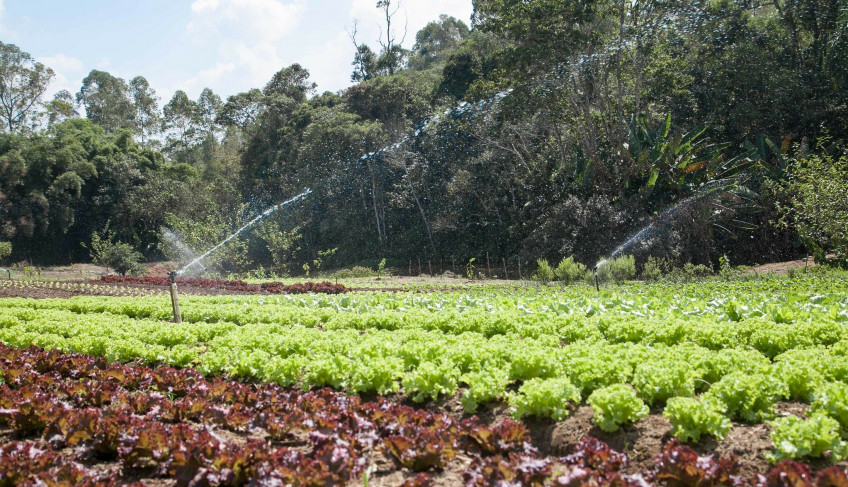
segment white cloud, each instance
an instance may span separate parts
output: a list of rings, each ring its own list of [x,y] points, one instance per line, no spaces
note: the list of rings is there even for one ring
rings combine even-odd
[[[212,86],[218,86],[223,78],[236,70],[236,66],[233,62],[226,63],[218,62],[214,67],[207,69],[201,71],[194,76],[180,83],[178,87],[170,91],[174,91],[180,89],[189,93],[199,93],[204,88]]]
[[[353,45],[345,31],[341,31],[321,45],[308,47],[303,58],[308,60],[309,64],[304,66],[309,70],[311,79],[318,84],[318,92],[330,91],[334,92],[350,86],[350,75],[353,70],[351,63],[354,56]]]
[[[51,56],[41,57],[36,60],[55,71],[55,77],[46,94],[45,98],[51,98],[55,93],[64,89],[73,94],[77,92],[81,85],[81,81],[85,74],[85,68],[81,60],[64,54],[58,54]],[[1,5],[3,0],[0,0]]]
[[[292,34],[297,27],[303,13],[306,9],[306,0],[196,0],[191,4],[192,18],[186,28],[193,41],[198,44],[217,48],[218,60],[215,67],[203,70],[179,84],[189,91],[198,91],[204,86],[216,85],[220,87],[225,86],[234,92],[264,85],[276,71],[284,66],[277,47],[286,36]]]
[[[277,40],[283,37],[296,27],[306,4],[306,0],[293,0],[290,4],[277,0],[195,0],[191,6],[194,18],[187,26],[188,31],[197,40],[202,41],[211,38],[225,37],[258,42],[267,42]]]

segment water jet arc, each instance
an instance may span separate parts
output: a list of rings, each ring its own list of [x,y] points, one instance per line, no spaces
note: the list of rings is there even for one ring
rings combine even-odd
[[[244,225],[231,235],[199,257],[195,259],[178,271],[175,276],[181,276],[191,267],[199,264],[204,259],[221,248],[244,231],[251,227],[260,221],[269,216],[278,210],[311,194],[311,190],[307,188],[304,192],[290,199],[269,208]]]

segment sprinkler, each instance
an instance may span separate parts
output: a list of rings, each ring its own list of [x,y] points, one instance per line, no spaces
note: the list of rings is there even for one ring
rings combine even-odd
[[[176,271],[172,271],[168,274],[171,282],[170,287],[170,292],[172,300],[172,304],[174,319],[174,323],[180,323],[182,322],[178,299],[176,279],[177,273]]]
[[[596,287],[596,291],[599,292],[599,282],[598,269],[600,265],[601,264],[597,264],[593,269],[593,274],[594,280]]]

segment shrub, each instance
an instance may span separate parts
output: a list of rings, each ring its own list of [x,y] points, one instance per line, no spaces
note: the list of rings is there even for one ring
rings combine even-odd
[[[107,229],[105,233],[105,238],[97,233],[93,233],[90,245],[90,254],[94,262],[101,265],[109,268],[124,277],[127,273],[134,274],[142,273],[144,269],[141,263],[143,256],[133,249],[131,245],[121,242],[113,242],[114,234]]]
[[[593,422],[603,430],[609,432],[617,431],[622,424],[633,422],[647,415],[649,411],[647,406],[637,395],[633,388],[625,384],[616,384],[595,390],[589,397],[587,401],[592,407],[594,412]]]
[[[554,280],[555,276],[554,271],[551,267],[546,259],[538,259],[537,262],[537,269],[536,273],[532,277],[533,279],[539,281],[543,283],[547,283]]]
[[[0,242],[0,261],[11,255],[12,251],[12,246],[10,242]]]
[[[845,189],[848,185],[848,152],[837,159],[830,155],[814,155],[796,162],[790,168],[785,188],[790,198],[789,206],[780,208],[784,224],[794,226],[808,250],[815,256],[818,262],[828,262],[826,255],[830,251],[836,255],[835,261],[844,265],[848,262],[848,233],[845,229],[845,223],[848,218],[848,200],[845,196]]]
[[[681,268],[672,268],[667,275],[668,280],[676,282],[688,282],[700,280],[706,277],[714,275],[713,271],[710,267],[700,264],[696,265],[691,263],[687,263]]]
[[[579,281],[583,279],[587,271],[586,266],[581,263],[573,261],[575,257],[571,256],[562,260],[553,272],[556,279],[567,283],[571,283]]]
[[[600,280],[605,281],[621,282],[633,279],[636,274],[635,260],[633,256],[622,256],[615,259],[610,260],[598,269],[598,275]]]
[[[668,272],[669,266],[667,260],[653,257],[651,255],[644,264],[641,276],[645,281],[657,281]]]
[[[360,266],[355,266],[350,269],[342,269],[335,272],[334,276],[338,278],[366,278],[375,276],[377,273],[371,269],[366,267]]]

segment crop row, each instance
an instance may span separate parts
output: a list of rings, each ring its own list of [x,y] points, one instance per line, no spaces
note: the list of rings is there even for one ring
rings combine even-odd
[[[672,344],[691,343],[714,350],[727,348],[750,347],[772,358],[795,348],[833,344],[843,336],[848,326],[848,315],[837,314],[832,307],[809,319],[789,322],[762,317],[752,317],[736,321],[721,321],[709,316],[647,317],[606,312],[587,315],[512,311],[491,312],[477,309],[436,311],[418,308],[372,309],[362,311],[357,308],[335,307],[311,297],[270,296],[264,301],[235,299],[231,297],[206,297],[186,296],[182,302],[182,320],[191,323],[231,323],[237,325],[252,325],[261,324],[287,326],[299,325],[327,330],[433,330],[444,334],[459,335],[469,332],[491,337],[511,334],[529,338],[546,339],[552,337],[564,342],[605,340],[614,343]],[[106,299],[90,297],[81,297],[68,300],[23,300],[9,299],[0,301],[0,309],[27,308],[37,311],[69,311],[82,315],[107,313],[119,317],[170,320],[170,305],[164,297],[141,299]],[[334,297],[339,303],[346,303],[345,298]]]
[[[231,280],[216,280],[196,278],[176,278],[176,284],[204,289],[217,289],[240,292],[261,292],[275,294],[303,294],[308,293],[341,294],[348,290],[344,285],[327,282],[316,283],[312,282],[297,283],[288,285],[280,282],[267,282],[260,284],[249,284],[245,281]],[[100,278],[103,282],[115,284],[126,284],[160,286],[168,286],[172,283],[168,277],[152,276],[125,276],[105,275]]]
[[[135,297],[148,296],[165,293],[163,291],[125,286],[103,285],[89,282],[67,281],[46,281],[14,280],[5,280],[0,282],[0,289],[4,288],[19,289],[37,289],[70,291],[79,294],[115,296],[128,296]]]
[[[628,458],[595,439],[585,437],[572,455],[556,459],[540,457],[523,425],[508,420],[494,426],[482,425],[474,416],[460,423],[449,416],[381,401],[370,403],[325,389],[301,394],[272,385],[257,386],[207,379],[191,370],[110,365],[103,359],[36,350],[13,350],[0,344],[0,371],[6,384],[0,384],[0,425],[7,425],[18,439],[0,445],[0,485],[35,485],[60,482],[76,485],[111,485],[130,478],[167,477],[176,479],[179,485],[243,485],[256,480],[298,485],[340,485],[370,474],[376,458],[383,454],[408,476],[405,485],[429,485],[432,477],[453,461],[462,461],[463,479],[468,486],[484,486],[504,482],[535,486],[645,485],[652,480],[674,485],[743,485],[735,458],[700,457],[693,451],[672,441],[658,457],[653,471],[624,476]],[[848,483],[845,473],[833,467],[812,476],[809,467],[793,462],[783,462],[757,479],[759,485],[833,486]],[[120,468],[107,470],[95,468],[98,462],[117,462]]]

